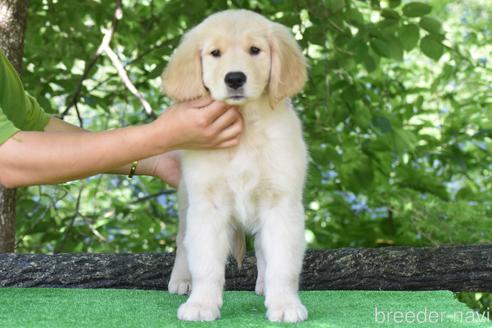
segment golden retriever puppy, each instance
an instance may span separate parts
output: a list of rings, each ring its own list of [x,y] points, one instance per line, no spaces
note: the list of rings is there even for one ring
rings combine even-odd
[[[306,61],[297,43],[287,28],[251,11],[243,10],[227,10],[210,16],[186,34],[172,56],[162,76],[162,90],[175,101],[185,101],[210,94],[212,98],[239,106],[244,119],[245,126],[239,145],[231,149],[204,151],[183,151],[182,156],[183,178],[179,189],[180,221],[177,254],[168,288],[171,293],[184,294],[190,292],[189,298],[178,310],[178,319],[192,321],[210,321],[220,317],[226,261],[233,248],[241,245],[234,244],[239,230],[254,234],[258,272],[256,294],[264,294],[268,320],[274,321],[297,322],[307,319],[308,313],[298,297],[298,286],[305,246],[304,233],[304,214],[302,198],[307,162],[307,151],[302,135],[301,124],[288,99],[303,89],[307,76]]]

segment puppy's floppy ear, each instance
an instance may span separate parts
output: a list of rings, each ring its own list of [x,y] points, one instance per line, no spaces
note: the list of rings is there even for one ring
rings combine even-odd
[[[285,98],[293,96],[301,91],[307,79],[307,63],[301,49],[289,29],[284,26],[277,23],[272,23],[270,32],[271,58],[272,56],[271,65],[270,80],[268,89],[270,100],[272,107]]]
[[[167,66],[162,75],[162,79],[161,90],[169,97],[178,102],[185,101],[205,96],[207,92],[203,84],[202,79],[200,52],[198,41],[198,34],[195,28],[184,35],[179,46],[172,55]]]

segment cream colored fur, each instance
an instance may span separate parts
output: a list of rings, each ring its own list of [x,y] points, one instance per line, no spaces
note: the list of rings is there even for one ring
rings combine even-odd
[[[225,279],[224,270],[228,255],[236,248],[236,257],[242,253],[242,230],[254,234],[258,271],[256,293],[265,295],[268,319],[274,321],[298,322],[307,319],[307,310],[302,304],[297,293],[305,246],[304,235],[304,214],[302,198],[307,162],[307,154],[302,135],[301,123],[291,105],[289,98],[301,90],[307,78],[305,58],[291,33],[286,27],[270,21],[258,14],[244,10],[229,10],[212,15],[187,33],[173,55],[163,75],[163,91],[176,101],[190,100],[210,93],[213,98],[239,106],[244,119],[245,127],[238,146],[228,150],[184,151],[182,155],[183,178],[179,189],[180,225],[176,260],[168,287],[170,292],[180,294],[191,293],[186,303],[179,307],[178,316],[181,320],[207,321],[219,318]],[[228,72],[243,72],[248,79],[240,91],[232,90],[223,80]],[[220,49],[220,57],[211,56],[211,52]],[[250,52],[253,46],[261,50],[257,55]]]

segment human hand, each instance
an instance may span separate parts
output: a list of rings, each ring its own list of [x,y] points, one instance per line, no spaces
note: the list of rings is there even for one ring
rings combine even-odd
[[[238,109],[222,102],[215,102],[209,98],[203,98],[192,101],[173,105],[156,120],[152,124],[161,131],[167,131],[165,136],[168,140],[168,149],[196,149],[219,148],[227,148],[237,145],[239,141],[243,126],[243,121]]]
[[[155,156],[153,159],[153,167],[151,175],[159,178],[170,185],[176,188],[178,187],[181,176],[181,172],[180,159],[179,151],[172,151],[159,155]]]

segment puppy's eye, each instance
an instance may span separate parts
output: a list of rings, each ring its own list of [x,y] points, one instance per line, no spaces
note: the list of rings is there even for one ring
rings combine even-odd
[[[259,54],[261,50],[257,47],[254,46],[250,47],[250,53],[251,55],[255,55]]]
[[[210,54],[214,57],[220,57],[221,55],[221,53],[219,49],[215,49],[211,51]]]

